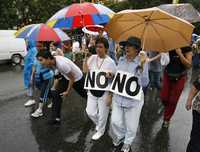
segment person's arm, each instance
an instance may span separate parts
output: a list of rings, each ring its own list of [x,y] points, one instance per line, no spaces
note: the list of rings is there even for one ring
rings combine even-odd
[[[142,87],[146,87],[149,83],[149,76],[148,63],[147,62],[145,63],[144,64],[143,70],[140,77],[141,81],[141,84],[140,84]]]
[[[92,60],[93,60],[91,55],[89,58],[86,52],[84,59],[83,60],[83,73],[88,73],[89,71],[89,66]]]
[[[72,72],[71,72],[67,74],[67,76],[69,79],[68,87],[66,91],[62,93],[61,94],[61,95],[66,96],[68,96],[72,89],[73,85],[75,81],[75,80],[74,76]]]
[[[88,60],[88,58],[86,56],[83,60],[83,65],[82,70],[83,68],[83,73],[87,73],[89,71],[87,62]]]
[[[110,65],[109,68],[110,66],[110,70],[107,71],[106,76],[108,78],[112,80],[114,77],[116,73],[117,69],[117,67],[115,63],[114,64],[114,60]]]
[[[192,67],[192,52],[189,52],[185,53],[185,56],[184,55],[182,52],[182,50],[180,49],[176,49],[176,52],[180,58],[182,65],[183,63],[185,67],[190,68]]]
[[[191,110],[193,98],[197,95],[198,91],[194,85],[193,85],[190,91],[186,104],[186,108],[189,112],[190,108]]]
[[[62,50],[59,48],[56,49],[58,55],[63,56],[64,56],[63,50]]]
[[[35,73],[35,65],[33,63],[32,67],[32,71],[31,76],[30,83],[32,86],[33,82]]]
[[[151,62],[161,58],[161,54],[160,53],[154,57],[150,58],[147,58],[147,62]]]

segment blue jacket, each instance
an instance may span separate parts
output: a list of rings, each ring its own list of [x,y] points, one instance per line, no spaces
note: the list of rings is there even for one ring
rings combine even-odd
[[[32,69],[32,65],[35,63],[36,59],[37,50],[35,46],[35,42],[33,41],[29,41],[28,44],[28,52],[26,56],[24,62],[25,60],[24,64],[25,62],[24,67],[24,74],[23,72],[24,80],[24,84],[25,88],[28,88],[29,86],[30,81],[31,77]]]

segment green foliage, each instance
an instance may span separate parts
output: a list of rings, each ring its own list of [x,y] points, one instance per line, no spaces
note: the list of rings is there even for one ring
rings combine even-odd
[[[5,0],[0,0],[0,29],[11,29],[14,27],[18,27],[33,23],[38,23],[45,22],[55,13],[59,10],[63,8],[72,3],[72,0],[46,0],[9,0],[3,1]]]
[[[0,0],[0,29],[13,29],[13,27],[20,27],[28,24],[35,23],[44,23],[54,14],[59,10],[76,1],[78,2],[81,0],[27,0]],[[146,8],[161,5],[159,4],[170,3],[173,1],[171,0],[129,0],[125,2],[123,2],[115,3],[111,0],[103,4],[107,6],[116,12],[126,9],[135,9]],[[199,0],[180,0],[180,2],[187,2],[192,3],[194,7],[198,9],[200,12],[200,5]],[[196,25],[200,27],[199,23],[194,25]],[[84,0],[87,1],[92,1],[90,0]]]

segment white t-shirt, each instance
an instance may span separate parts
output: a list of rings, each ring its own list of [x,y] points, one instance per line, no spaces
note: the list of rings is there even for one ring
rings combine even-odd
[[[78,41],[74,41],[76,42],[73,42],[72,49],[73,52],[80,52],[80,43]]]
[[[107,57],[103,59],[103,58],[98,57],[98,55],[93,55],[88,59],[87,63],[89,71],[90,70],[102,70],[106,72],[110,72],[114,74],[116,73],[116,65],[114,61],[108,56],[105,56]]]
[[[55,56],[56,63],[56,67],[61,74],[68,80],[70,79],[67,76],[68,73],[72,72],[72,74],[73,74],[75,78],[75,82],[80,80],[81,79],[83,75],[82,72],[78,66],[77,66],[70,60],[69,59],[62,56]]]

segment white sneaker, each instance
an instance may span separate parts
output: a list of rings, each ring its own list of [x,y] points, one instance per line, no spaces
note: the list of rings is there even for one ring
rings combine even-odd
[[[43,116],[43,112],[39,109],[38,109],[33,113],[31,115],[32,117],[37,118],[41,116]]]
[[[100,139],[103,135],[104,134],[100,132],[96,132],[92,137],[92,140],[96,140]]]
[[[123,152],[130,152],[131,150],[131,145],[127,144],[124,144],[121,150]]]
[[[52,102],[46,107],[51,108],[52,108]]]
[[[24,105],[25,107],[30,106],[35,104],[36,102],[37,101],[31,99],[27,101]]]

